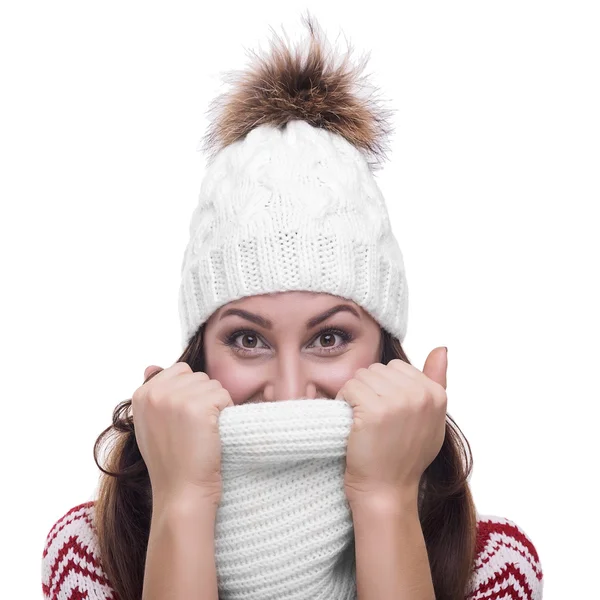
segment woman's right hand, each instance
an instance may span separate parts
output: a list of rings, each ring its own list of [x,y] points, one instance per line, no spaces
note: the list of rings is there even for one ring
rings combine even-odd
[[[221,443],[218,424],[219,414],[225,407],[234,405],[229,393],[218,380],[212,379],[204,372],[194,372],[186,362],[178,362],[165,369],[154,366],[148,367],[144,374],[145,380],[153,373],[153,377],[137,389],[132,396],[132,415],[137,443],[149,473],[154,501],[177,498],[190,492],[218,504],[222,490],[221,465]]]

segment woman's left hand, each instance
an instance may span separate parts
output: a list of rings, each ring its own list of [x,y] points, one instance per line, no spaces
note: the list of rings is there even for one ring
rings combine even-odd
[[[414,497],[416,502],[420,479],[425,470],[438,454],[444,441],[447,403],[446,387],[447,353],[444,347],[438,347],[428,355],[422,372],[417,368],[399,359],[393,359],[388,364],[374,363],[367,368],[358,369],[353,378],[347,381],[338,392],[336,399],[343,398],[353,407],[353,423],[347,445],[344,483],[346,495],[350,503],[368,499],[386,499]]]

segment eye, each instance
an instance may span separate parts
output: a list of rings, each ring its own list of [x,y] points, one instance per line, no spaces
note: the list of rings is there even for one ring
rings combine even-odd
[[[250,341],[250,348],[260,347],[256,345],[260,339],[256,332],[249,330],[245,330],[243,331],[237,331],[231,334],[226,340],[226,344],[236,351],[245,351],[249,349],[247,346],[241,347],[235,342],[239,338],[245,338]]]
[[[353,338],[351,334],[343,330],[335,328],[324,328],[316,334],[312,344],[308,347],[316,347],[320,349],[320,354],[327,354],[331,352],[335,352],[346,346]],[[232,333],[226,338],[225,343],[227,346],[231,347],[234,352],[241,354],[259,354],[253,351],[254,348],[259,348],[258,343],[264,343],[254,330],[237,330]],[[238,338],[246,339],[250,342],[250,347],[237,345]],[[341,342],[336,345],[334,340],[336,335],[341,338]],[[314,342],[320,342],[324,345],[313,346]],[[269,347],[265,345],[261,347]]]
[[[351,340],[352,336],[343,330],[330,328],[325,328],[318,332],[315,341],[325,341],[325,346],[321,346],[325,353],[338,350],[346,345]],[[341,342],[337,346],[335,343],[335,336],[337,335],[341,338]]]

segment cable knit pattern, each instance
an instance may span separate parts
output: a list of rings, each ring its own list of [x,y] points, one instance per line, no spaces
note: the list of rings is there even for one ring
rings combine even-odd
[[[297,399],[284,401],[246,404],[224,408],[220,415],[219,426],[222,443],[223,492],[215,522],[215,559],[221,600],[356,600],[355,553],[351,510],[346,500],[343,483],[346,446],[352,423],[352,407],[343,400]],[[464,597],[470,600],[540,600],[542,596],[542,570],[537,552],[532,542],[516,524],[504,518],[478,515],[477,549],[472,579]],[[51,600],[118,600],[101,567],[93,521],[94,501],[75,506],[56,522],[48,534],[42,560],[42,583],[44,598]]]
[[[362,153],[342,137],[299,120],[292,120],[282,129],[267,125],[258,126],[239,141],[221,150],[206,171],[202,182],[198,202],[189,225],[189,239],[182,262],[178,304],[183,348],[212,313],[226,303],[247,296],[295,290],[329,293],[353,300],[401,342],[407,333],[408,293],[403,256],[392,230],[384,198]]]

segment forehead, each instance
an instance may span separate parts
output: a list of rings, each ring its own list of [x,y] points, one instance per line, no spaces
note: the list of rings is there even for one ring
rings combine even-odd
[[[294,290],[274,293],[249,296],[230,302],[222,306],[211,317],[217,321],[226,310],[233,308],[241,309],[259,314],[273,321],[289,321],[290,318],[297,319],[314,316],[340,304],[350,306],[355,309],[361,319],[368,313],[353,301],[327,293]]]
[[[298,291],[294,290],[267,294],[255,295],[249,296],[230,302],[219,310],[224,309],[227,307],[234,307],[250,309],[251,307],[258,308],[267,308],[276,309],[280,307],[292,304],[300,306],[304,305],[312,308],[327,307],[342,303],[351,305],[358,309],[360,307],[350,300],[324,292]]]

